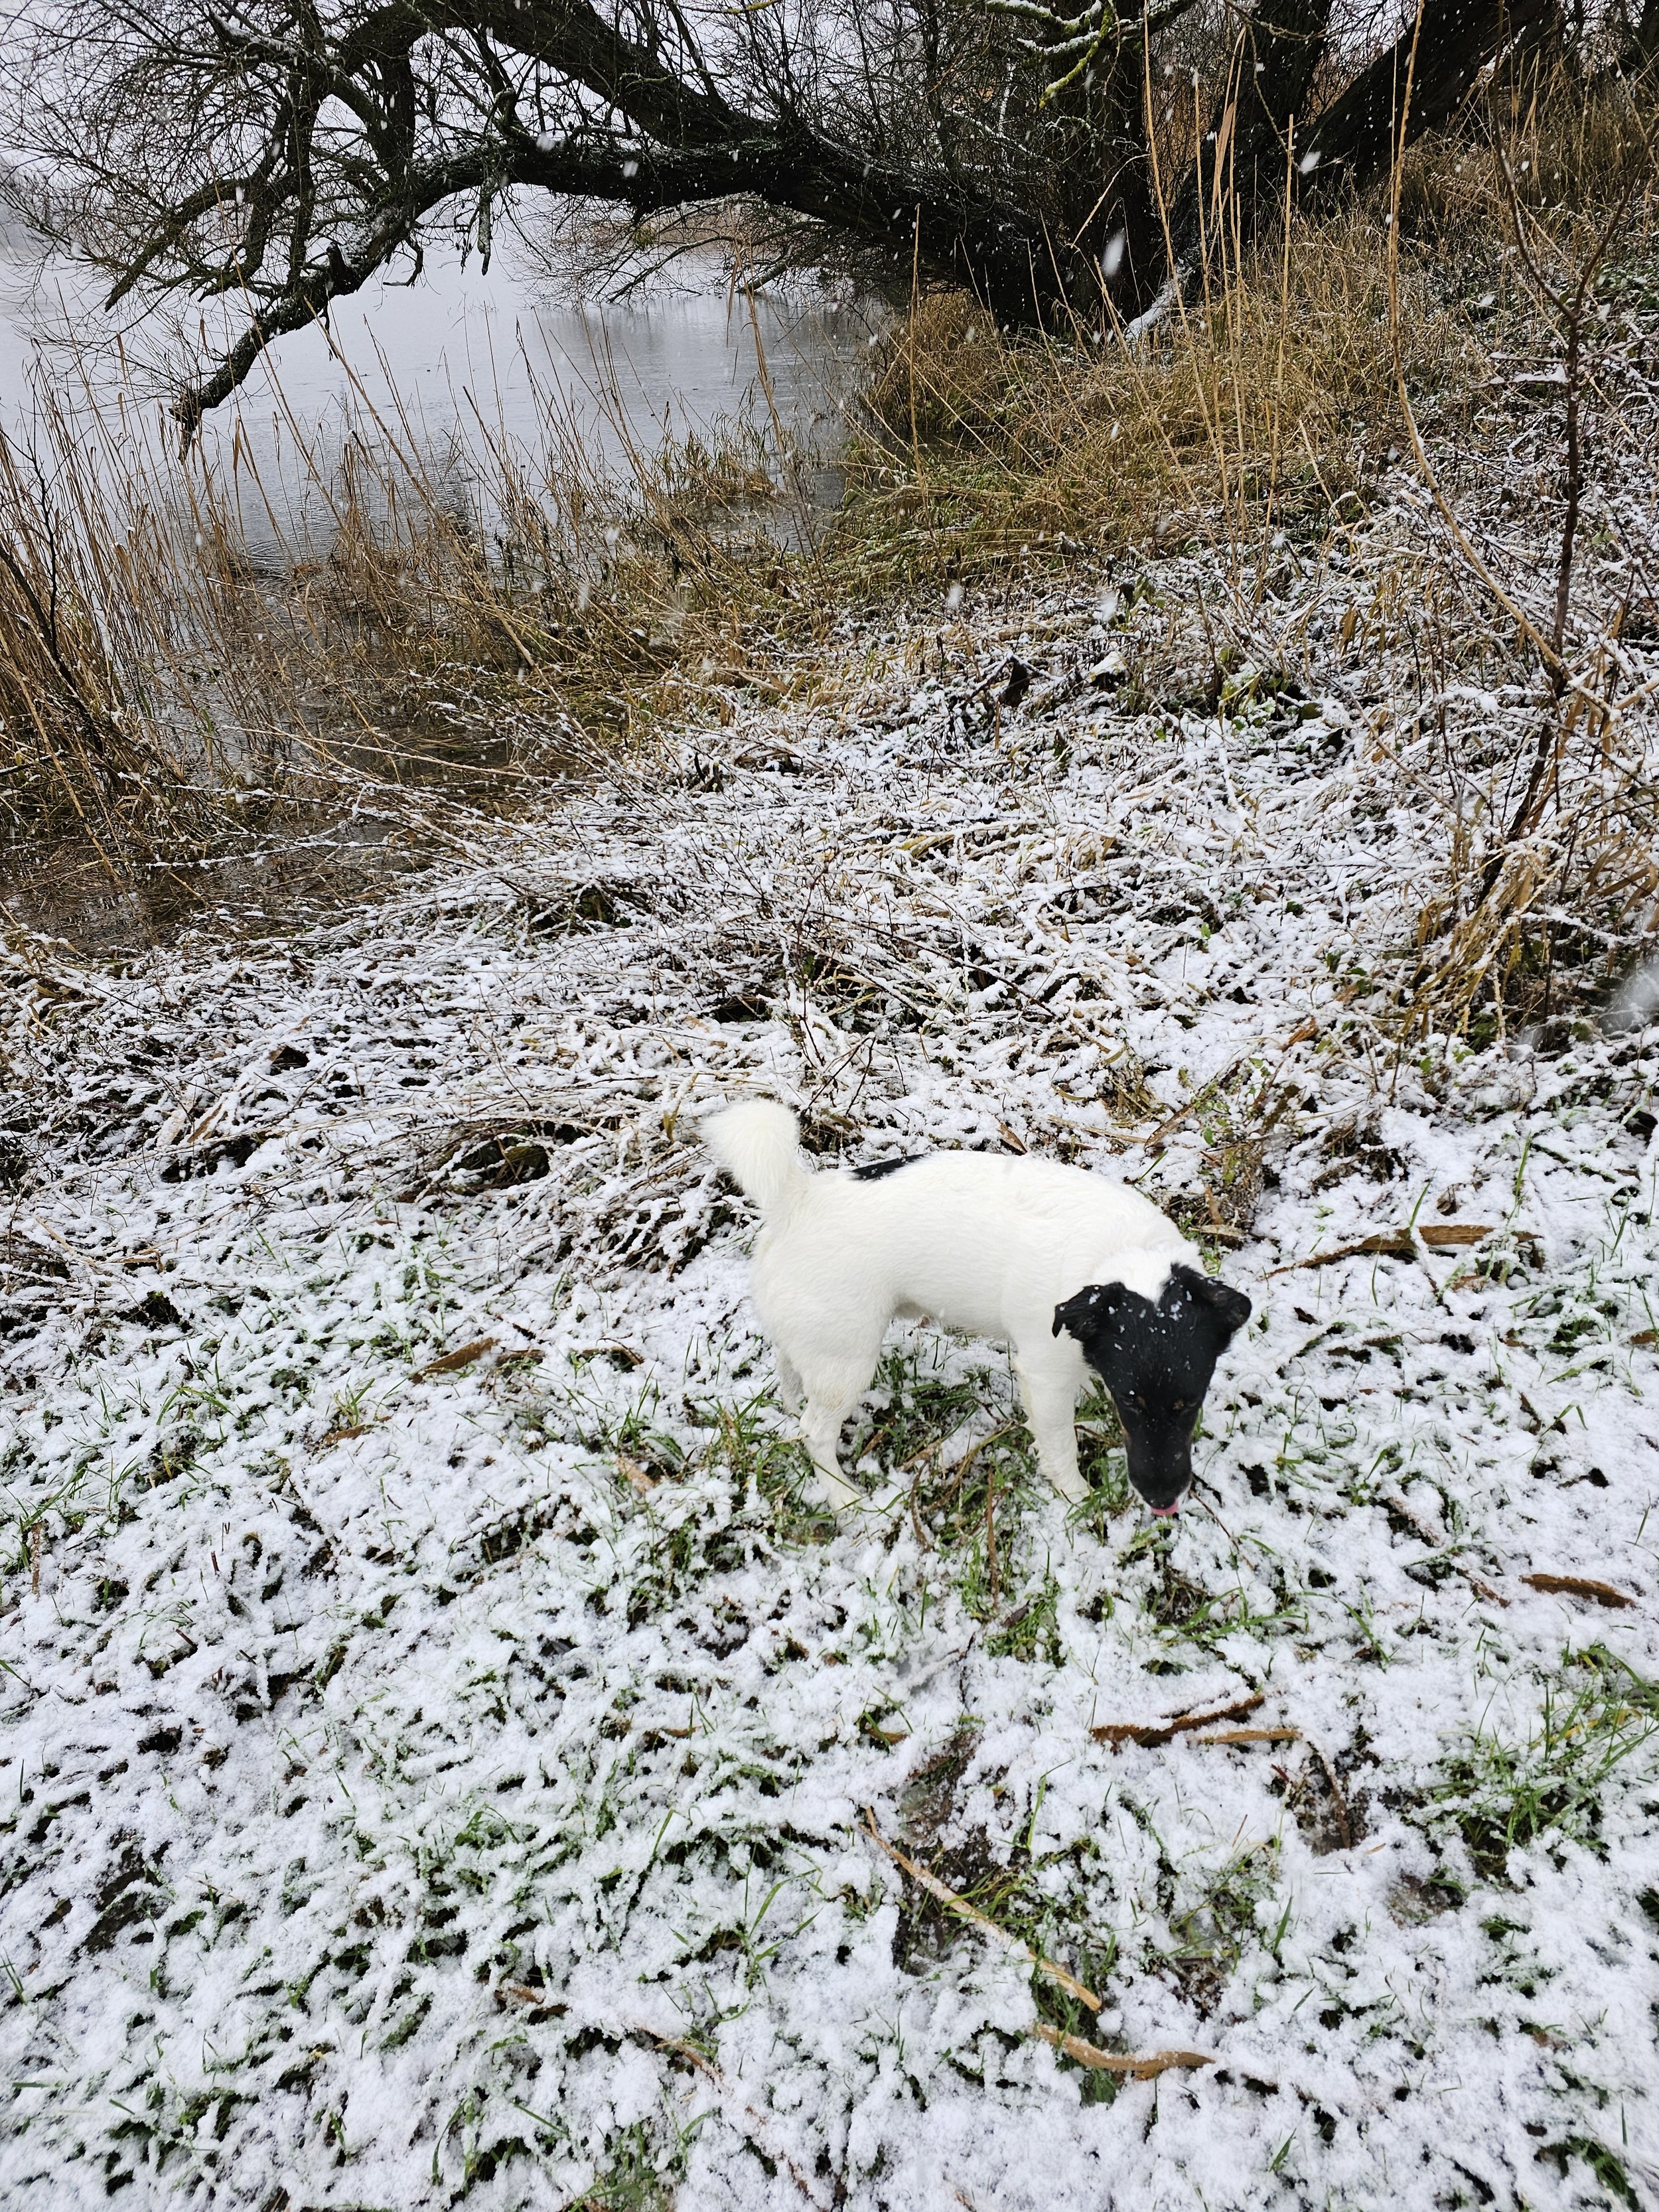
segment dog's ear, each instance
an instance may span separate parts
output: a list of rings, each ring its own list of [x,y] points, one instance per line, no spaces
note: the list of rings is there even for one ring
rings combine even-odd
[[[1227,1341],[1249,1319],[1253,1309],[1249,1296],[1218,1280],[1189,1272],[1193,1296],[1210,1310],[1224,1328]]]
[[[1052,1334],[1056,1337],[1065,1329],[1080,1339],[1086,1329],[1097,1328],[1100,1323],[1121,1309],[1125,1289],[1119,1284],[1088,1285],[1056,1307]]]

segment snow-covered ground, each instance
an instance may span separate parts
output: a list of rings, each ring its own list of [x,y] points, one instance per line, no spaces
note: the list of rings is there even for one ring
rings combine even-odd
[[[1659,1936],[1659,1407],[1650,1032],[1400,1049],[1371,988],[1443,876],[1433,763],[1325,652],[1324,700],[1241,680],[1231,712],[1149,703],[1136,676],[1185,585],[1177,565],[1115,616],[1093,587],[968,609],[933,633],[846,638],[860,678],[763,708],[531,826],[477,835],[472,859],[301,937],[186,946],[113,972],[14,936],[7,957],[5,1495],[0,1925],[7,2205],[549,2206],[1018,2208],[1575,2206],[1648,2202],[1659,2181],[1653,2009]],[[1035,1488],[1000,1348],[899,1335],[854,1441],[870,1510],[838,1528],[815,1512],[743,1299],[746,1216],[696,1140],[702,1108],[759,1089],[799,1103],[817,1146],[854,1160],[945,1144],[1037,1149],[1132,1177],[1181,1212],[1257,1305],[1211,1394],[1199,1492],[1168,1528],[1128,1497],[1104,1407],[1085,1409],[1097,1499],[1074,1516]],[[1467,765],[1525,706],[1459,684],[1438,702]],[[1073,2062],[1039,2028],[1116,2055],[1182,2051],[1209,2062],[1135,2080]],[[974,690],[1017,647],[1036,678],[1018,709]],[[921,1887],[883,1843],[976,1905],[1015,1945]],[[1032,1950],[1068,1969],[1098,2008],[1031,1966]]]

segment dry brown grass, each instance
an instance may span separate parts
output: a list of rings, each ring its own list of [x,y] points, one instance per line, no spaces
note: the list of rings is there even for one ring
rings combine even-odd
[[[32,451],[0,442],[0,841],[12,857],[63,836],[90,841],[112,876],[137,860],[270,842],[350,806],[430,841],[451,820],[511,811],[543,796],[550,774],[587,770],[648,740],[664,711],[715,714],[717,690],[750,674],[740,617],[772,596],[787,605],[791,562],[781,549],[737,519],[775,500],[757,447],[681,445],[605,475],[574,422],[550,403],[536,455],[488,441],[482,495],[466,508],[407,422],[364,410],[339,459],[301,453],[323,524],[311,540],[277,527],[285,506],[240,448],[228,475],[149,447],[82,404],[70,410],[42,395]]]
[[[1398,1040],[1489,1036],[1590,1000],[1651,942],[1659,890],[1659,803],[1648,771],[1649,684],[1620,668],[1624,625],[1656,619],[1648,577],[1659,563],[1621,489],[1652,479],[1659,426],[1644,377],[1659,279],[1658,129],[1650,95],[1563,80],[1499,90],[1457,138],[1419,143],[1401,176],[1397,324],[1391,311],[1388,193],[1241,255],[1225,219],[1212,231],[1212,265],[1151,333],[1101,351],[1012,339],[962,298],[922,300],[883,356],[837,560],[840,573],[921,589],[975,572],[1200,548],[1220,557],[1224,605],[1170,611],[1171,654],[1199,628],[1210,663],[1282,661],[1314,684],[1305,592],[1280,599],[1281,579],[1321,575],[1328,550],[1341,553],[1337,662],[1401,714],[1391,732],[1413,803],[1439,807],[1449,825],[1443,873],[1425,884],[1414,945],[1402,949],[1386,1027]],[[1600,251],[1612,223],[1612,255],[1590,299],[1591,474],[1601,520],[1581,522],[1562,653],[1545,653],[1565,517],[1561,301]],[[1529,692],[1535,703],[1469,756],[1449,745],[1425,759],[1421,702],[1462,682]],[[1402,407],[1402,384],[1425,442],[1419,523],[1396,498],[1418,452]],[[1149,696],[1182,696],[1173,659]]]
[[[1210,267],[1155,328],[1103,348],[1011,338],[963,296],[923,297],[878,356],[845,510],[820,548],[787,551],[751,526],[756,511],[780,507],[761,444],[633,454],[608,477],[550,395],[538,454],[489,446],[489,525],[459,508],[410,422],[364,408],[343,465],[311,463],[327,536],[257,566],[241,518],[269,504],[256,477],[216,480],[46,407],[40,465],[0,447],[0,801],[12,841],[69,828],[91,840],[112,873],[135,853],[220,847],[353,811],[395,823],[430,848],[475,817],[542,802],[550,779],[653,746],[662,729],[728,717],[737,686],[771,697],[837,676],[797,649],[827,633],[839,608],[1012,566],[1200,545],[1220,552],[1237,623],[1267,622],[1285,537],[1314,558],[1335,536],[1357,547],[1380,478],[1405,448],[1390,312],[1386,201],[1376,199],[1243,252],[1227,220],[1212,228]],[[1628,181],[1654,128],[1616,88],[1569,97],[1559,88],[1413,150],[1402,173],[1400,368],[1435,451],[1468,461],[1454,488],[1475,538],[1488,545],[1512,525],[1479,459],[1499,352],[1547,362],[1553,337],[1503,244],[1509,208],[1498,151],[1568,264],[1579,236]],[[1478,1026],[1553,1000],[1558,968],[1595,945],[1627,945],[1655,896],[1650,810],[1630,751],[1589,711],[1565,725],[1549,817],[1502,847],[1514,779],[1498,763],[1484,817],[1447,788],[1448,860],[1401,975],[1401,1033]],[[1492,639],[1498,627],[1451,555],[1416,546],[1382,562],[1341,649],[1382,665],[1425,633]],[[1655,230],[1650,191],[1635,201],[1620,251],[1640,257]]]
[[[868,403],[877,436],[862,459],[854,531],[861,540],[890,536],[888,574],[916,577],[975,566],[1046,544],[1161,545],[1187,538],[1225,543],[1240,562],[1255,562],[1280,526],[1324,523],[1365,495],[1397,429],[1384,238],[1373,214],[1357,209],[1336,222],[1293,227],[1287,250],[1218,261],[1212,283],[1141,338],[1092,350],[1009,337],[960,295],[925,300],[890,344]],[[1408,374],[1433,397],[1442,421],[1455,419],[1487,370],[1484,347],[1468,319],[1441,301],[1426,269],[1407,282]]]
[[[178,604],[170,549],[134,517],[135,526],[118,535],[92,471],[68,470],[20,453],[0,438],[0,803],[14,835],[46,808],[65,816],[112,866],[144,831],[157,805],[178,817],[195,813],[192,750],[185,732],[156,709],[157,661],[172,659]]]
[[[886,346],[867,404],[872,437],[857,454],[844,570],[889,584],[930,579],[1074,545],[1164,547],[1187,540],[1225,545],[1237,571],[1260,570],[1275,529],[1319,531],[1364,512],[1378,471],[1403,438],[1390,313],[1387,185],[1315,222],[1296,218],[1249,249],[1224,198],[1209,222],[1207,264],[1154,329],[1127,344],[1048,343],[1006,333],[972,301],[957,295],[922,298]],[[1560,73],[1504,82],[1464,116],[1459,135],[1419,141],[1407,154],[1401,179],[1400,361],[1421,425],[1444,441],[1460,438],[1492,374],[1493,347],[1547,343],[1513,252],[1512,196],[1553,235],[1564,266],[1633,185],[1618,233],[1620,256],[1641,255],[1659,228],[1659,113],[1650,92],[1610,78],[1587,83]]]
[[[1607,76],[1585,84],[1559,68],[1547,77],[1509,84],[1468,116],[1459,133],[1422,137],[1406,154],[1401,180],[1401,217],[1404,235],[1431,241],[1437,252],[1471,266],[1498,255],[1510,232],[1510,189],[1498,164],[1500,153],[1508,161],[1515,192],[1528,208],[1560,218],[1564,228],[1591,223],[1634,182],[1643,192],[1632,218],[1633,235],[1650,228],[1652,220],[1653,87]]]

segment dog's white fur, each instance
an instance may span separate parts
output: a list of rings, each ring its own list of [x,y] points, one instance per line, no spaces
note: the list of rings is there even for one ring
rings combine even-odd
[[[872,1377],[884,1334],[896,1316],[927,1316],[950,1328],[1009,1343],[1042,1470],[1063,1498],[1078,1502],[1088,1493],[1079,1473],[1074,1410],[1088,1371],[1081,1348],[1067,1331],[1054,1335],[1055,1306],[1089,1285],[1117,1282],[1156,1303],[1176,1264],[1202,1269],[1201,1256],[1158,1210],[1133,1190],[1086,1171],[1036,1159],[957,1152],[937,1152],[873,1181],[847,1173],[816,1173],[800,1152],[796,1116],[774,1101],[737,1104],[703,1121],[701,1130],[712,1152],[763,1214],[750,1284],[753,1306],[775,1349],[781,1390],[802,1413],[802,1432],[829,1504],[840,1508],[862,1502],[841,1474],[836,1449],[843,1419]]]

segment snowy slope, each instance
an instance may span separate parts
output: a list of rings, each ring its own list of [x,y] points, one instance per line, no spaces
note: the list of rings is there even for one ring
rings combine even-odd
[[[113,975],[21,939],[7,954],[8,1172],[0,1914],[9,2205],[640,2205],[956,2208],[1577,2205],[1649,2201],[1659,2180],[1652,2007],[1659,1932],[1655,1158],[1648,1033],[1401,1054],[1368,994],[1435,881],[1444,826],[1408,750],[1370,743],[1389,709],[1243,691],[1232,711],[1119,711],[1102,658],[1158,612],[1100,612],[1090,591],[982,616],[981,670],[1017,646],[1038,678],[1018,711],[994,714],[927,637],[852,640],[872,672],[861,691],[761,711],[534,826],[477,836],[473,860],[301,939],[184,947]],[[1198,1225],[1258,1307],[1211,1395],[1199,1494],[1166,1530],[1128,1499],[1103,1407],[1087,1413],[1098,1499],[1073,1519],[1033,1486],[1001,1349],[899,1336],[854,1443],[871,1509],[838,1528],[815,1515],[743,1300],[745,1216],[695,1141],[698,1110],[758,1088],[799,1103],[825,1154],[1023,1146],[1133,1177]],[[1102,1999],[1097,2012],[918,1887],[871,1835],[878,1833]],[[1032,2032],[1041,2023],[1115,2054],[1183,2050],[1212,2063],[1132,2081],[1075,2063]],[[1484,1236],[1323,1259],[1411,1224]],[[1127,1726],[1229,1708],[1217,1726],[1139,1744]],[[1531,1573],[1594,1580],[1629,1605],[1524,1583]],[[1442,703],[1474,725],[1516,709],[1474,693]]]

